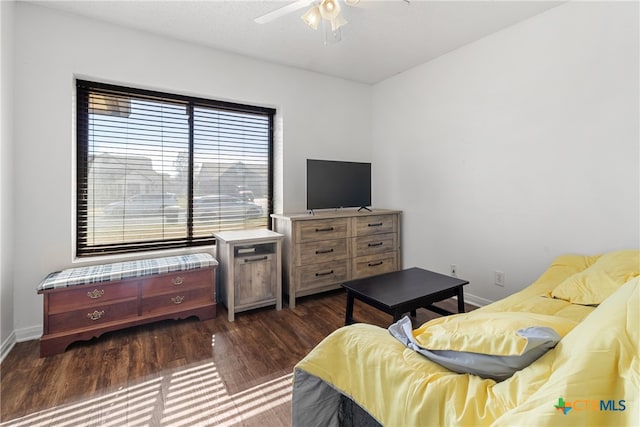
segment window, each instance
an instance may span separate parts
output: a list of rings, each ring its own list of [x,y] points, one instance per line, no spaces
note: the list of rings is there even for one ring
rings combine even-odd
[[[273,109],[161,93],[77,80],[77,256],[83,256],[210,244],[214,242],[212,233],[223,230],[269,228],[269,215],[272,211],[273,153]]]

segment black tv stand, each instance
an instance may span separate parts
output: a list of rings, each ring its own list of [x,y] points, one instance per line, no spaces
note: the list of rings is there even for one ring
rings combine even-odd
[[[360,207],[357,211],[359,212],[363,210],[363,209],[369,212],[372,212],[372,210],[367,207],[361,206],[363,207]]]

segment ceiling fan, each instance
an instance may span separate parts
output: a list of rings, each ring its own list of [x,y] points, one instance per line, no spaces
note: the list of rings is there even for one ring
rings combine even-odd
[[[341,8],[338,0],[298,0],[254,19],[254,22],[261,24],[269,23],[281,17],[298,10],[310,6],[310,8],[302,17],[305,23],[316,30],[322,18],[331,22],[333,32],[348,22],[340,13]],[[356,6],[361,0],[343,0],[346,5],[351,6]]]
[[[325,45],[337,42],[341,40],[341,33],[340,28],[349,22],[340,14],[341,8],[339,0],[297,0],[287,5],[270,12],[254,19],[256,23],[263,24],[271,22],[281,17],[306,7],[310,7],[301,17],[306,24],[316,31],[321,23],[323,29]],[[353,7],[361,7],[360,0],[341,0],[345,5]],[[411,0],[403,0],[405,4],[409,4]]]

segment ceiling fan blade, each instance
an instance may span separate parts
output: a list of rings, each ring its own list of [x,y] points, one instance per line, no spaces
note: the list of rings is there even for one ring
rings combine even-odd
[[[263,15],[254,19],[254,22],[261,24],[265,24],[297,10],[309,6],[313,0],[297,0],[290,4]]]

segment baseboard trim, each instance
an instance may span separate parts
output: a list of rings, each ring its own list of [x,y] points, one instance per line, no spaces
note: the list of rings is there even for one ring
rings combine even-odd
[[[5,358],[14,347],[16,343],[21,342],[29,341],[38,339],[42,336],[43,330],[43,326],[32,326],[34,327],[24,328],[12,331],[8,338],[1,344],[0,349],[0,362]]]
[[[494,302],[493,301],[471,294],[465,292],[464,295],[464,299],[466,304],[474,305],[474,306],[478,307],[482,307],[490,304]]]
[[[1,363],[15,345],[17,341],[16,340],[16,336],[15,331],[12,331],[10,335],[7,338],[0,346],[0,361]]]
[[[39,339],[43,333],[43,326],[31,326],[33,327],[24,328],[15,330],[16,342],[21,342]]]

